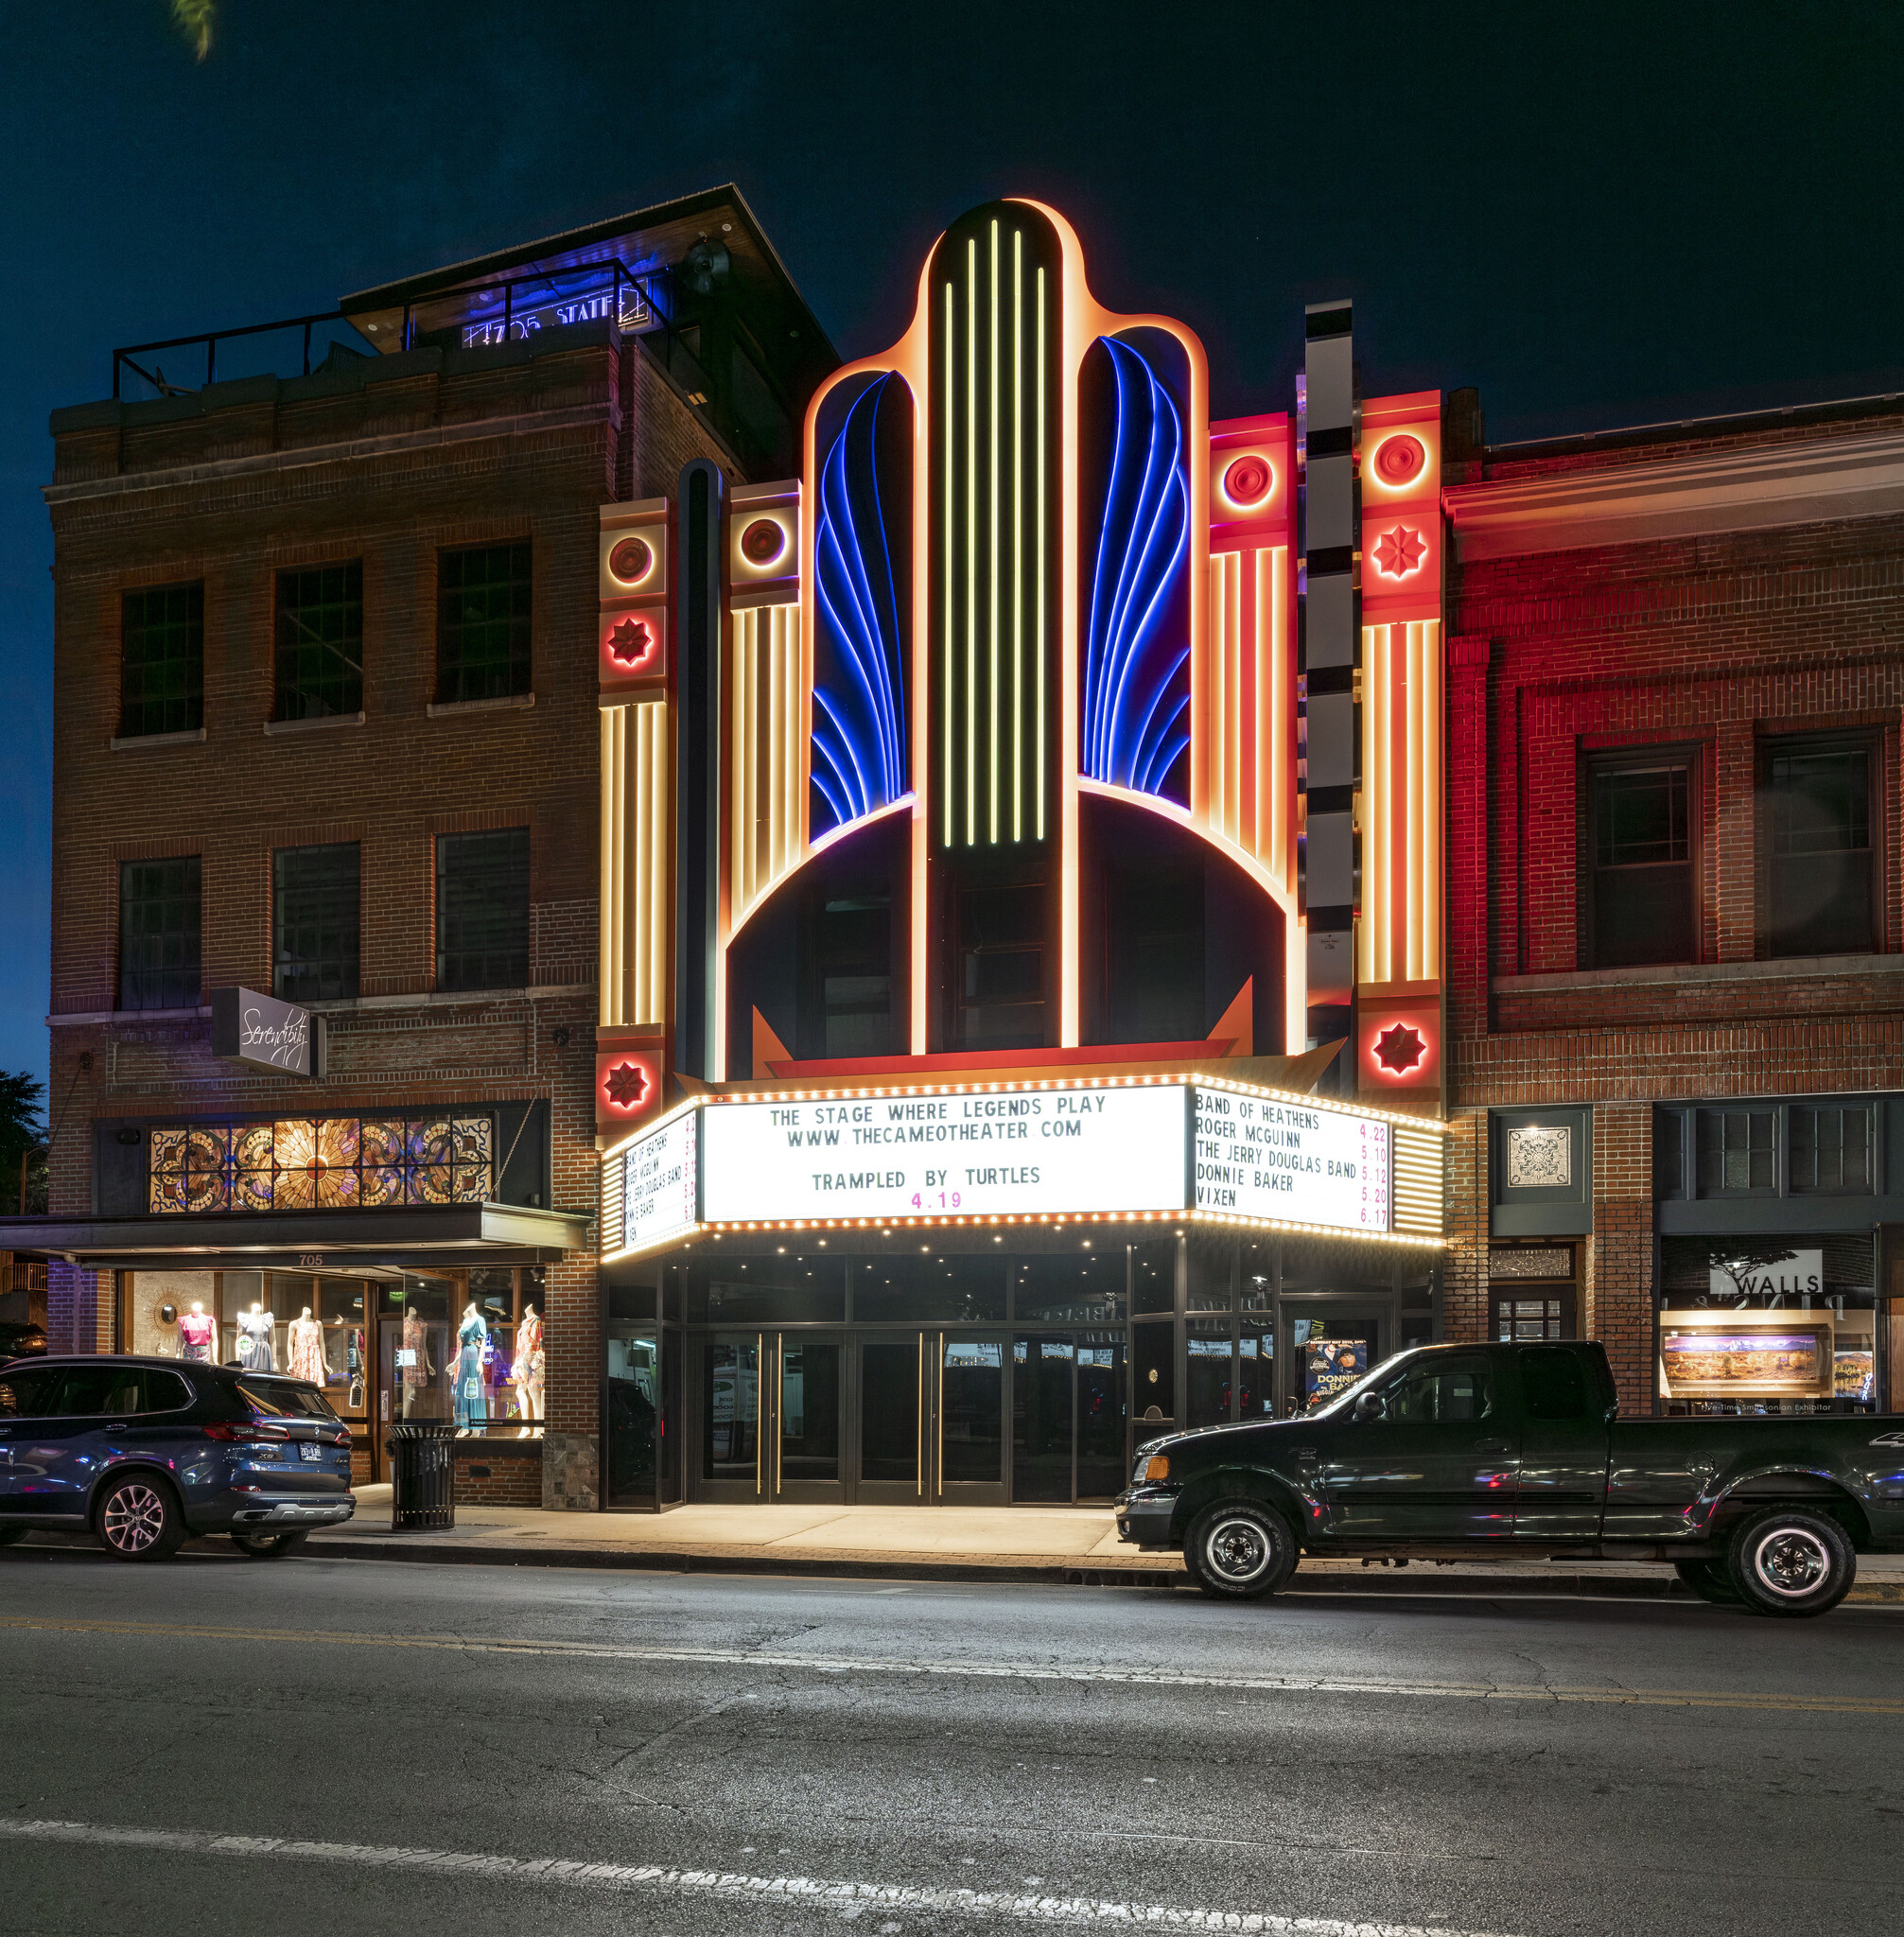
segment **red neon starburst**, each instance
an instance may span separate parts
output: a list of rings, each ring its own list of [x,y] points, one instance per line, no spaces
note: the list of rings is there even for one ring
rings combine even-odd
[[[1379,538],[1374,548],[1374,558],[1377,568],[1385,577],[1399,578],[1408,575],[1420,567],[1425,557],[1427,546],[1419,533],[1405,526],[1398,525]]]
[[[618,1108],[631,1108],[638,1106],[646,1095],[649,1086],[648,1077],[639,1066],[625,1062],[612,1069],[605,1077],[604,1088],[611,1102]]]
[[[1426,1056],[1426,1042],[1418,1031],[1405,1024],[1395,1023],[1377,1038],[1374,1052],[1377,1062],[1388,1072],[1396,1075],[1403,1075],[1417,1068]]]
[[[611,654],[618,662],[628,665],[636,664],[647,656],[653,646],[655,635],[643,620],[624,619],[612,628],[608,638]]]

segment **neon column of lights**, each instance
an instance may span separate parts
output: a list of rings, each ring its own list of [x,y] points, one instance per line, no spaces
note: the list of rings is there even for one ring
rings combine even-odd
[[[603,1026],[642,1027],[661,1024],[665,1013],[670,920],[669,816],[669,707],[657,699],[601,708],[601,878],[603,947],[597,1016]]]
[[[952,568],[955,524],[955,296],[950,277],[945,287],[944,356],[945,364],[944,486],[944,548],[943,730],[944,751],[940,785],[943,807],[943,846],[952,847],[954,836],[953,740],[955,641],[954,590]]]
[[[987,492],[988,526],[988,841],[995,846],[1000,840],[1000,650],[1001,606],[999,574],[1000,546],[999,248],[999,226],[995,218],[989,224],[989,280]]]
[[[1037,399],[1034,422],[1037,444],[1036,465],[1036,558],[1035,654],[1036,839],[1045,839],[1046,752],[1046,576],[1047,572],[1045,424],[1046,420],[1046,276],[1042,264],[1037,269],[1036,362]],[[1074,956],[1074,901],[1068,918],[1073,929],[1072,951]],[[1060,1040],[1071,1042],[1074,1036],[1063,1036]]]
[[[977,836],[977,591],[976,586],[978,449],[977,445],[977,238],[967,240],[966,547],[966,846],[976,846]]]
[[[1013,231],[1012,339],[1012,742],[1014,749],[1012,782],[1012,839],[1015,844],[1023,838],[1022,804],[1024,756],[1022,690],[1023,541],[1022,342],[1023,331],[1022,262],[1022,231]]]

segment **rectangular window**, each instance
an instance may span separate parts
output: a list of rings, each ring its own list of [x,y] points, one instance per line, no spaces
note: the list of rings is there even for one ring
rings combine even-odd
[[[531,687],[532,546],[523,542],[443,552],[440,557],[437,704],[452,704],[528,693]]]
[[[1794,1105],[1790,1108],[1789,1189],[1792,1194],[1868,1195],[1872,1189],[1872,1114],[1868,1106],[1811,1107]]]
[[[1879,947],[1878,873],[1874,789],[1878,764],[1875,739],[1865,735],[1855,740],[1772,742],[1761,748],[1759,825],[1763,901],[1761,922],[1766,952],[1773,957],[1868,951]]]
[[[1694,814],[1698,796],[1693,755],[1683,751],[1649,749],[1644,759],[1629,755],[1596,759],[1587,765],[1584,791],[1581,958],[1582,967],[1604,968],[1696,961],[1700,952]]]
[[[821,900],[814,914],[812,953],[820,1016],[816,1053],[826,1058],[885,1055],[893,1049],[891,969],[892,915],[890,895],[882,882],[862,893],[838,895]]]
[[[281,1000],[298,1003],[354,999],[359,994],[359,846],[356,842],[275,850],[273,857],[272,911],[273,943],[273,993]]]
[[[436,847],[436,987],[445,991],[527,986],[529,978],[530,900],[530,829],[519,829],[438,836]]]
[[[1700,1197],[1771,1195],[1775,1193],[1775,1112],[1771,1109],[1701,1108],[1697,1113],[1697,1161]]]
[[[119,738],[201,730],[202,724],[203,586],[201,582],[126,593],[122,599],[121,706]]]
[[[193,1008],[199,1005],[201,991],[201,863],[198,855],[174,859],[127,862],[120,865],[119,1009],[125,1010]]]
[[[956,997],[956,1034],[959,1046],[966,1049],[1034,1047],[1044,1041],[1044,890],[1036,883],[965,888],[956,897],[958,949]]]
[[[357,714],[363,710],[362,647],[363,612],[361,562],[282,572],[277,577],[276,633],[276,720],[284,721]]]

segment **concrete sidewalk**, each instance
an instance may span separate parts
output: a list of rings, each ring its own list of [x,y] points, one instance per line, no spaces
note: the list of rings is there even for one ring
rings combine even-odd
[[[453,1529],[394,1533],[389,1527],[390,1487],[358,1488],[358,1515],[342,1527],[313,1532],[308,1551],[332,1557],[432,1561],[448,1563],[1066,1582],[1073,1584],[1189,1587],[1180,1556],[1144,1554],[1120,1542],[1109,1508],[920,1508],[767,1505],[690,1505],[660,1514],[556,1512],[532,1509],[460,1505]],[[1305,1559],[1286,1593],[1563,1595],[1691,1599],[1667,1564],[1535,1561],[1389,1565]],[[1852,1599],[1904,1604],[1904,1556],[1865,1556]]]

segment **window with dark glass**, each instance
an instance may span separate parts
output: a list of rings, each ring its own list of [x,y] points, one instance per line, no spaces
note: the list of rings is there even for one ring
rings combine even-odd
[[[276,612],[276,720],[285,721],[358,714],[363,708],[362,646],[363,616],[361,562],[353,562],[278,573]]]
[[[1873,1189],[1872,1143],[1872,1113],[1869,1106],[1791,1106],[1789,1111],[1789,1192],[1795,1194],[1867,1194]]]
[[[273,857],[273,993],[282,1000],[293,1002],[353,1000],[359,994],[359,846],[354,842],[275,850]]]
[[[1771,1109],[1700,1108],[1697,1112],[1696,1133],[1699,1195],[1703,1197],[1773,1195],[1776,1188],[1776,1112]]]
[[[529,829],[439,835],[436,849],[436,987],[445,990],[519,987],[528,985],[530,920]]]
[[[1109,1039],[1114,1042],[1158,1042],[1199,1038],[1205,1034],[1204,1009],[1205,937],[1204,877],[1201,865],[1150,864],[1107,867],[1106,969]]]
[[[1644,760],[1628,756],[1594,759],[1586,767],[1582,839],[1581,967],[1603,968],[1696,961],[1699,953],[1695,818],[1697,785],[1692,756],[1650,750]]]
[[[878,1056],[892,1051],[892,914],[890,893],[882,887],[824,899],[815,912],[813,959],[818,997],[821,1042],[811,1052],[826,1057]]]
[[[123,1010],[188,1008],[199,1005],[201,991],[201,864],[198,855],[172,859],[125,862],[120,864],[120,899],[118,1007]]]
[[[1044,892],[1040,883],[969,887],[957,895],[956,1035],[959,1045],[966,1049],[1032,1047],[1044,1040]]]
[[[1868,736],[1852,741],[1770,742],[1761,749],[1759,808],[1762,892],[1761,926],[1766,954],[1779,956],[1867,951],[1878,947],[1878,848],[1873,796],[1878,765],[1876,742]]]
[[[448,551],[440,556],[439,585],[437,704],[452,704],[528,693],[531,684],[532,546],[526,541]]]
[[[201,582],[126,593],[122,600],[121,704],[119,738],[198,731],[202,726],[203,586]]]

